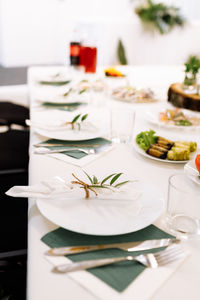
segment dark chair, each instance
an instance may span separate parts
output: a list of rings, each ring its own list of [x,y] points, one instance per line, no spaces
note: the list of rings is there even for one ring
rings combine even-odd
[[[5,195],[5,192],[14,185],[28,185],[28,164],[29,158],[28,154],[29,140],[29,132],[25,124],[25,119],[29,118],[29,110],[26,108],[12,103],[4,102],[0,102],[0,125],[6,125],[10,127],[8,131],[0,133],[0,238],[0,299],[19,300],[26,300],[26,271],[27,249],[27,219],[28,199],[20,198],[13,198]],[[13,124],[24,126],[24,130],[13,130],[11,126]]]
[[[28,185],[28,174],[26,169],[22,169],[14,170],[0,171],[0,238],[1,236],[0,245],[0,296],[2,294],[6,299],[13,300],[26,300],[26,272],[27,250],[27,216],[28,200],[23,198],[13,198],[5,195],[5,192],[14,185]]]
[[[11,102],[5,101],[1,101],[0,104],[0,125],[6,125],[10,126],[12,124],[16,124],[21,125],[26,127],[25,120],[28,119],[29,119],[29,109],[25,107]]]

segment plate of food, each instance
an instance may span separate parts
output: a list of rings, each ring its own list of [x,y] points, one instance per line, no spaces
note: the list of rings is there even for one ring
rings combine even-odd
[[[73,174],[70,176],[58,176],[45,184],[45,188],[49,186],[49,191],[50,195],[48,197],[47,190],[44,198],[38,197],[36,201],[38,208],[43,215],[55,224],[69,230],[85,234],[98,235],[105,235],[103,236],[124,234],[142,229],[150,225],[159,217],[163,210],[163,198],[161,193],[155,186],[148,182],[138,181],[133,178],[129,178],[121,173],[108,175],[107,173],[101,178],[98,176],[88,176],[84,174]],[[81,187],[86,183],[88,191]],[[56,189],[58,193],[56,196]],[[100,187],[99,182],[102,184]]]
[[[177,139],[172,141],[165,137],[157,135],[155,131],[151,130],[147,131],[143,131],[139,133],[136,137],[135,142],[135,148],[137,152],[146,157],[155,160],[167,163],[177,163],[181,164],[186,163],[193,158],[196,153],[197,149],[197,143],[194,141],[185,141]]]
[[[200,117],[198,113],[185,110],[186,109],[174,108],[168,107],[170,108],[165,108],[158,110],[150,111],[146,112],[146,120],[155,125],[164,127],[169,128],[183,128],[181,129],[189,128],[193,129],[198,128],[200,127]]]
[[[126,76],[123,72],[119,70],[114,67],[108,67],[110,68],[106,68],[104,71],[104,73],[106,77],[121,78]]]
[[[199,185],[200,185],[200,154],[197,154],[195,158],[187,163],[184,167],[184,171],[187,176],[194,182]]]
[[[113,90],[111,94],[112,97],[116,100],[123,101],[121,102],[136,103],[148,103],[155,102],[157,101],[156,97],[154,93],[151,89],[147,88],[139,89],[134,88],[136,87],[128,86],[122,86],[114,89]]]

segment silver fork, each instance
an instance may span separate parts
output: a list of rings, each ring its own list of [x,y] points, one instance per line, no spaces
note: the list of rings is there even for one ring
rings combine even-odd
[[[181,247],[177,245],[173,245],[162,251],[155,253],[151,253],[143,254],[133,257],[135,256],[129,256],[113,258],[109,258],[83,261],[65,264],[54,267],[52,271],[56,273],[65,273],[83,270],[87,269],[106,265],[116,263],[122,261],[136,261],[147,267],[152,268],[156,268],[160,266],[163,266],[174,261],[184,257],[186,254]]]
[[[59,153],[71,151],[78,150],[87,154],[95,154],[96,152],[96,150],[94,149],[90,149],[74,148],[70,148],[54,149],[50,149],[43,147],[39,148],[38,148],[34,150],[34,153],[37,154],[44,154]]]

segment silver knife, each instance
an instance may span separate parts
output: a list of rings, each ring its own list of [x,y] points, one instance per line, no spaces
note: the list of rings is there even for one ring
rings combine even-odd
[[[130,242],[124,243],[102,244],[89,246],[87,245],[83,246],[63,247],[57,248],[53,248],[47,251],[46,254],[48,255],[55,256],[59,256],[75,254],[92,251],[106,249],[112,248],[116,248],[128,251],[128,252],[135,251],[140,251],[152,249],[169,246],[170,245],[176,243],[176,244],[181,242],[180,241],[179,239],[172,238],[174,239],[167,238],[169,239],[158,239],[142,241]]]

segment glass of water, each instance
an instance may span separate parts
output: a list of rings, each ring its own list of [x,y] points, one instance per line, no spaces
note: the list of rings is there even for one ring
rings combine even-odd
[[[128,144],[133,143],[133,135],[135,119],[135,113],[132,109],[120,108],[112,108],[111,111],[111,139],[113,143],[123,143]]]
[[[200,187],[194,182],[184,174],[175,174],[169,177],[168,188],[168,195],[167,210],[166,223],[168,228],[173,234],[188,237],[200,234]]]

